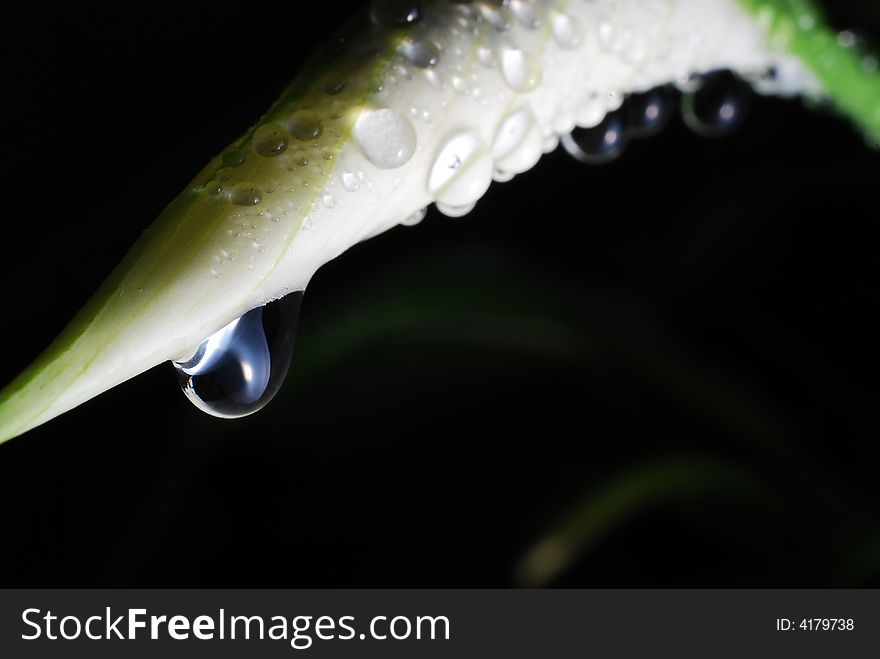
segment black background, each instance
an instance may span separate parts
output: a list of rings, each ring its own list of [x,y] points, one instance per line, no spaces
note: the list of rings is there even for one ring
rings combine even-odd
[[[511,183],[494,185],[470,215],[455,221],[430,210],[425,221],[359,245],[318,272],[305,295],[298,347],[288,382],[270,406],[255,416],[232,422],[206,417],[184,400],[169,365],[161,366],[0,448],[0,585],[104,586],[849,586],[880,585],[880,488],[877,484],[877,186],[880,158],[848,124],[795,102],[755,98],[747,124],[732,138],[706,142],[675,121],[661,136],[633,144],[620,161],[604,167],[582,167],[558,150]],[[261,116],[317,43],[350,12],[342,2],[283,7],[162,9],[7,14],[3,40],[2,259],[1,383],[13,378],[54,337],[148,224],[206,162]],[[547,536],[567,538],[563,569],[540,579],[516,566]],[[868,3],[835,3],[835,23],[877,35],[877,16]]]

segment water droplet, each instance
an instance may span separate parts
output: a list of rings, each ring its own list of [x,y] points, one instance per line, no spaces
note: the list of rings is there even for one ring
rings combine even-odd
[[[316,112],[306,109],[300,109],[293,113],[288,122],[288,127],[291,135],[298,140],[303,141],[311,141],[317,139],[322,134],[323,124],[321,117]]]
[[[500,55],[502,73],[505,80],[512,90],[519,92],[527,92],[533,90],[541,82],[541,69],[539,60],[517,48],[505,48]]]
[[[511,0],[510,5],[512,12],[520,22],[529,29],[537,29],[541,26],[542,22],[536,7],[532,4],[523,0]]]
[[[413,226],[421,222],[425,217],[427,212],[427,208],[422,208],[406,218],[401,223],[402,225],[409,226]]]
[[[571,132],[562,136],[562,144],[566,151],[578,161],[589,164],[601,164],[609,162],[621,155],[628,141],[625,123],[621,112],[613,112],[607,114],[599,124],[592,128],[578,128]]]
[[[322,204],[327,208],[333,208],[335,205],[335,198],[329,194],[325,194],[322,198]]]
[[[231,147],[225,151],[222,156],[222,163],[224,167],[237,167],[245,163],[246,158],[243,150],[239,147]]]
[[[435,66],[439,60],[439,49],[433,42],[426,40],[418,40],[406,39],[401,44],[399,48],[400,53],[416,66],[423,68],[427,68]]]
[[[237,418],[256,412],[268,403],[281,387],[288,370],[293,350],[296,327],[303,293],[294,293],[268,305],[251,310],[229,324],[201,343],[193,356],[184,362],[173,362],[181,388],[192,403],[206,413],[223,418]]]
[[[843,30],[838,33],[837,38],[839,45],[845,48],[854,48],[858,42],[857,34],[850,30]]]
[[[501,122],[493,140],[491,151],[496,171],[494,176],[495,180],[509,180],[514,174],[523,172],[531,168],[539,159],[542,153],[542,140],[540,129],[528,107],[524,107],[511,113]]]
[[[335,95],[339,93],[343,90],[345,86],[343,82],[337,81],[333,81],[326,84],[323,89],[325,93],[329,95]]]
[[[482,18],[499,31],[507,31],[511,29],[512,23],[509,10],[506,6],[506,2],[502,3],[480,3],[479,10]]]
[[[234,204],[241,206],[254,206],[259,204],[262,199],[262,193],[259,188],[247,182],[242,182],[235,186],[232,191],[231,199]]]
[[[255,130],[253,137],[253,148],[259,154],[266,157],[272,157],[280,155],[287,148],[288,140],[288,133],[282,126],[272,123],[262,125]]]
[[[751,89],[730,71],[717,71],[703,76],[703,83],[698,92],[684,95],[682,99],[682,115],[685,122],[694,133],[706,137],[723,137],[735,130],[743,122],[748,106],[751,93]]]
[[[579,45],[582,38],[582,30],[579,22],[576,18],[564,13],[555,13],[552,19],[552,30],[554,38],[559,47],[563,49],[570,49]]]
[[[447,140],[436,157],[428,178],[428,193],[441,203],[447,206],[458,207],[474,203],[481,197],[491,183],[494,168],[491,156],[478,132],[472,131],[457,134]]]
[[[511,180],[515,177],[515,173],[496,168],[493,174],[493,180],[502,183],[507,182]]]
[[[342,182],[344,187],[347,191],[351,192],[358,191],[360,184],[359,180],[357,176],[351,172],[345,171],[342,175]]]
[[[451,205],[440,202],[436,202],[436,209],[448,217],[452,217],[454,218],[463,216],[471,211],[475,207],[475,203],[471,203],[458,206]]]
[[[411,25],[419,21],[422,14],[421,3],[415,0],[372,0],[370,7],[370,15],[372,22],[379,26],[396,27],[403,27]]]
[[[632,137],[643,138],[655,135],[667,125],[672,115],[672,105],[669,92],[662,88],[657,88],[647,92],[630,96],[625,101],[624,110],[627,127]]]
[[[415,151],[417,140],[416,132],[412,125],[403,115],[391,109],[363,110],[355,123],[353,131],[355,139],[363,150],[368,160],[376,166],[383,169],[397,168],[409,161]]]

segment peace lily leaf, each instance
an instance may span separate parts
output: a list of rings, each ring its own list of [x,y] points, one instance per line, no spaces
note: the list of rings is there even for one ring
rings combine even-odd
[[[482,196],[494,176],[507,178],[528,169],[576,125],[593,126],[627,94],[718,68],[736,70],[766,93],[828,97],[868,135],[880,135],[880,82],[870,62],[828,28],[813,3],[790,0],[626,2],[520,2],[510,8],[484,3],[458,4],[435,0],[402,7],[401,3],[373,2],[369,20],[361,19],[322,49],[256,126],[210,163],[165,210],[53,344],[0,393],[0,442],[14,437],[163,361],[187,359],[204,339],[248,311],[306,286],[316,269],[352,245],[416,216],[431,202],[450,215],[463,215]]]

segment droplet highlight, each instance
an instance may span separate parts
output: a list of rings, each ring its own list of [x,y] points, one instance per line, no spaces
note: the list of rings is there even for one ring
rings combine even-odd
[[[421,3],[413,0],[372,0],[370,7],[370,18],[375,25],[386,27],[405,27],[414,24],[419,21],[422,15]]]

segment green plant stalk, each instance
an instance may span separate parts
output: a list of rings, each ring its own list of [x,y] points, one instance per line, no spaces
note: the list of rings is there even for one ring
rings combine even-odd
[[[778,64],[786,91],[827,97],[869,135],[880,135],[880,79],[864,57],[841,44],[812,3],[791,1],[681,0],[667,4],[663,13],[634,11],[625,3],[544,1],[532,3],[541,25],[507,15],[491,5],[464,6],[438,1],[423,3],[423,17],[415,27],[358,24],[320,50],[262,120],[227,151],[213,159],[160,216],[58,338],[27,369],[0,392],[0,442],[19,435],[163,361],[186,358],[202,340],[247,311],[305,286],[316,269],[354,244],[398,224],[434,201],[446,213],[464,213],[486,190],[496,169],[512,175],[529,169],[560,135],[576,125],[593,125],[611,108],[607,100],[662,84],[682,74],[729,67],[755,79]],[[455,136],[468,142],[454,173],[433,186],[445,151]],[[407,45],[439,43],[439,62],[414,61],[406,52]],[[285,147],[267,154],[257,130],[268,123],[278,127]],[[498,145],[514,116],[524,117],[516,143],[506,153]],[[601,39],[599,24],[622,28],[610,34],[636,33],[636,45]],[[296,113],[307,110],[320,119],[320,134],[305,135]],[[463,92],[456,80],[460,74],[483,93],[479,96]],[[707,37],[699,45],[683,37],[697,31]],[[513,27],[506,32],[493,27],[499,16]],[[397,153],[375,153],[389,144],[399,148]]]

